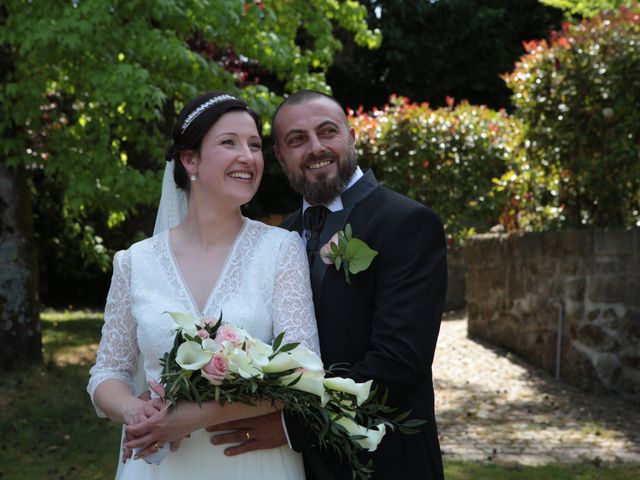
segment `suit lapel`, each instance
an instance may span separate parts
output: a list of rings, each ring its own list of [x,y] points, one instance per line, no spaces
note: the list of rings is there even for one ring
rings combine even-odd
[[[350,188],[342,194],[343,209],[337,212],[333,212],[328,215],[320,235],[319,243],[321,247],[326,244],[337,231],[343,230],[356,204],[370,194],[378,185],[378,184],[371,170],[367,170],[362,178],[361,178]],[[314,302],[319,302],[322,294],[322,288],[324,281],[324,277],[329,266],[323,262],[319,257],[312,267],[310,273]]]

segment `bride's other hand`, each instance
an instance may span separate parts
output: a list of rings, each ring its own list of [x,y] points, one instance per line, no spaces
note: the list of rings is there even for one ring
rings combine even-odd
[[[136,458],[141,458],[153,452],[168,442],[174,442],[173,448],[177,447],[182,439],[198,428],[201,421],[202,409],[195,402],[179,402],[177,408],[169,411],[167,407],[139,423],[127,425],[126,430],[127,441],[123,444],[125,448],[134,449],[142,449],[136,454]]]

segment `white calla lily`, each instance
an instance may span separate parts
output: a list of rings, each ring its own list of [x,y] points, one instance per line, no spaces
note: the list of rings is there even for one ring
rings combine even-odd
[[[352,378],[332,377],[325,380],[324,384],[327,389],[351,394],[356,396],[358,406],[362,405],[369,397],[372,383],[372,380],[362,383],[356,383]]]
[[[287,385],[300,377],[300,379],[294,384],[287,387],[289,388],[314,394],[322,399],[322,406],[325,405],[328,398],[325,394],[325,390],[323,382],[324,380],[324,372],[312,371],[298,371],[291,374],[283,376],[279,380],[282,385]]]
[[[321,359],[313,352],[305,347],[299,345],[291,351],[285,352],[280,352],[264,367],[264,371],[273,373],[282,372],[291,369],[302,368],[308,371],[315,371],[319,372],[323,371],[323,365]]]
[[[176,355],[176,361],[184,370],[198,370],[208,363],[214,354],[210,352],[202,349],[201,345],[197,342],[193,341],[186,341],[179,346]]]
[[[194,316],[190,314],[182,312],[166,312],[171,316],[174,321],[174,330],[180,330],[194,338],[197,334],[198,329],[198,325],[199,320]]]
[[[386,432],[386,426],[383,424],[379,424],[374,427],[369,429],[357,423],[349,417],[343,416],[337,419],[335,415],[331,417],[336,423],[344,427],[350,435],[364,436],[365,438],[354,440],[357,443],[362,447],[370,452],[374,452],[384,436]]]

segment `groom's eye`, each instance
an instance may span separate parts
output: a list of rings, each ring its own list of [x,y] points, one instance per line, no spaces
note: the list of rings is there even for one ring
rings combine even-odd
[[[288,145],[290,146],[294,146],[299,144],[303,141],[303,137],[301,136],[293,136],[295,137],[290,137],[287,142]]]

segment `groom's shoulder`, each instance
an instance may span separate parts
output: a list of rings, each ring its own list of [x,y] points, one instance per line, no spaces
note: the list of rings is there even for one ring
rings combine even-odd
[[[378,210],[386,211],[396,216],[404,212],[410,212],[415,211],[429,216],[433,216],[437,217],[437,214],[429,207],[407,196],[389,188],[380,185],[369,197],[367,202],[368,208],[374,208]]]

